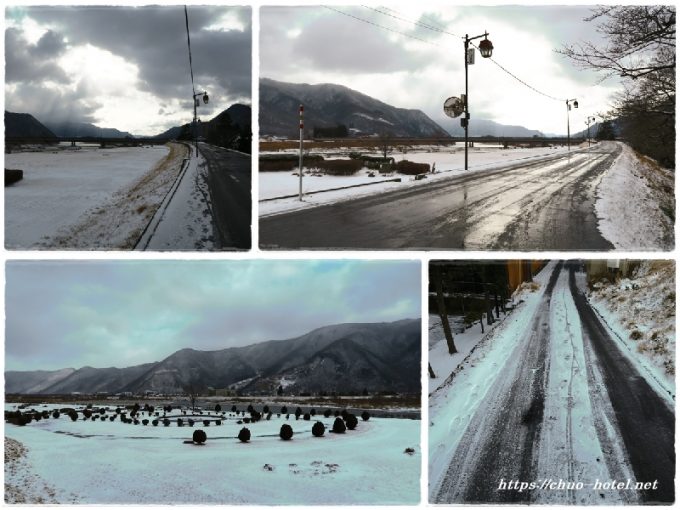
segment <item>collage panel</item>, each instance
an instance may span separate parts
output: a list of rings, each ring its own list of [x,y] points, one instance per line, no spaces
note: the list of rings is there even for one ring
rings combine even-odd
[[[421,265],[419,261],[306,260],[156,261],[35,261],[9,261],[6,265],[5,426],[5,499],[6,503],[341,505],[417,505],[420,501],[421,457]]]
[[[251,157],[252,9],[248,6],[174,6],[17,6],[5,8],[5,247],[10,250],[115,250],[194,251],[250,250],[251,246]]]
[[[445,5],[422,3],[408,7],[371,5],[265,6],[260,10],[259,213],[260,248],[267,250],[331,249],[336,250],[573,251],[666,251],[674,248],[675,84],[675,6]]]
[[[429,266],[429,502],[435,504],[501,504],[615,505],[672,504],[675,499],[675,372],[676,268],[674,260],[621,260],[432,260]]]

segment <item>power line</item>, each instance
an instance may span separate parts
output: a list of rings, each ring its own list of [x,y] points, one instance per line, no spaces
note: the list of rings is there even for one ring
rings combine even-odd
[[[396,14],[392,14],[367,6],[362,6],[368,9],[372,10],[381,14],[387,16],[427,29],[447,35],[459,38],[457,35],[437,27],[435,26],[439,23],[433,23],[430,25],[417,21],[413,21],[396,15],[402,13],[386,7],[382,8]],[[491,61],[503,71],[520,83],[535,92],[547,98],[558,101],[562,101],[565,99],[558,98],[544,92],[534,87],[526,82],[510,71],[494,59],[489,57],[490,62]],[[475,44],[471,43],[473,47],[478,48]]]
[[[192,87],[192,91],[195,97],[195,90],[193,70],[192,63],[192,55],[191,51],[190,38],[188,21],[188,17],[187,8],[185,4],[184,8],[186,28],[188,48],[189,59],[191,78]]]
[[[346,16],[381,29],[389,31],[400,35],[406,37],[416,40],[423,43],[438,47],[442,47],[437,44],[415,36],[393,29],[351,14],[342,11],[326,5],[322,6],[335,12]]]
[[[413,24],[417,26],[441,33],[453,36],[454,37],[459,37],[457,35],[442,29],[438,28],[435,26],[426,24],[419,21],[414,21],[395,15],[399,12],[393,10],[386,7],[381,7],[386,11],[390,11],[396,14],[391,14],[387,12],[382,11],[379,9],[364,5],[361,7],[372,10],[380,14],[391,17],[398,20]]]

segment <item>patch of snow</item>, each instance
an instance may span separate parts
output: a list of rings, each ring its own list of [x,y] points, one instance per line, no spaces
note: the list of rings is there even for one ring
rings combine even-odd
[[[611,333],[612,338],[618,341],[621,350],[636,366],[639,372],[658,393],[673,406],[675,395],[675,366],[676,344],[675,336],[676,310],[675,261],[645,260],[640,263],[640,267],[629,277],[616,282],[602,280],[594,283],[587,293],[589,301]],[[580,284],[585,288],[585,281]]]
[[[622,152],[615,162],[607,171],[597,187],[597,198],[595,207],[598,218],[598,226],[603,236],[611,242],[616,248],[630,251],[671,250],[674,246],[673,221],[661,210],[660,205],[665,204],[674,211],[674,179],[672,171],[655,167],[649,162],[641,160],[630,147],[621,142],[608,142],[620,144]]]
[[[5,435],[28,446],[26,459],[34,473],[55,489],[55,498],[64,504],[72,501],[59,495],[73,494],[80,504],[193,504],[325,505],[334,504],[416,505],[420,500],[420,420],[372,418],[365,422],[360,420],[356,430],[341,434],[329,433],[334,419],[317,415],[313,421],[277,418],[252,424],[237,424],[237,417],[227,412],[222,425],[185,427],[123,424],[119,421],[72,421],[63,415],[58,419],[45,419],[22,427],[6,424]],[[198,427],[206,432],[209,440],[203,445],[184,444]],[[282,423],[289,423],[294,430],[293,441],[281,441],[277,435]],[[316,420],[326,425],[326,434],[321,438],[312,437],[311,428]],[[243,426],[249,427],[252,435],[250,443],[241,443],[235,438]],[[406,448],[413,448],[413,454],[405,454]]]
[[[170,149],[165,146],[102,149],[91,148],[74,151],[21,152],[5,155],[5,168],[24,169],[24,178],[15,184],[5,188],[5,245],[9,249],[61,248],[97,248],[96,241],[90,238],[80,241],[72,239],[72,229],[86,222],[97,213],[97,209],[126,195],[155,168],[158,163],[168,155]],[[114,234],[111,230],[98,233],[106,244],[100,247],[113,248],[121,240],[127,238],[138,225],[134,224]],[[161,191],[159,197],[149,196],[142,197],[144,201],[160,203],[165,194]],[[118,217],[111,220],[114,225],[118,223]]]

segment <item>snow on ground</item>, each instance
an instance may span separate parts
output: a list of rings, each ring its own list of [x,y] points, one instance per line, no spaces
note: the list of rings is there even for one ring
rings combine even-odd
[[[24,169],[24,179],[5,189],[5,236],[7,248],[18,249],[52,248],[89,249],[129,248],[162,200],[178,172],[181,161],[180,149],[165,146],[102,149],[89,147],[77,150],[14,153],[5,155],[5,168]]]
[[[297,197],[274,200],[266,200],[277,197],[297,194],[299,189],[299,177],[291,172],[259,172],[259,202],[260,215],[264,216],[328,204],[412,186],[424,185],[435,180],[448,178],[466,173],[464,169],[464,152],[462,148],[450,149],[446,151],[424,150],[420,152],[397,153],[389,155],[397,161],[405,159],[414,162],[435,164],[436,173],[427,174],[427,179],[415,180],[414,176],[403,175],[394,173],[384,176],[375,171],[375,177],[367,177],[371,170],[363,169],[353,176],[313,176],[313,168],[303,175],[303,194],[307,192],[368,183],[395,178],[401,178],[401,182],[386,182],[346,189],[313,194],[304,196],[301,203]],[[469,158],[468,173],[495,169],[513,164],[546,158],[567,150],[565,147],[553,148],[516,148],[504,150],[496,147],[479,147],[470,149]]]
[[[532,327],[532,320],[556,261],[552,261],[544,267],[534,280],[537,285],[524,287],[517,299],[519,305],[489,334],[484,336],[471,356],[459,366],[453,379],[430,395],[429,404],[429,475],[430,491],[436,491],[440,480],[472,417],[507,360],[509,352],[525,338],[527,331]]]
[[[356,430],[341,434],[328,433],[334,418],[315,417],[312,421],[278,418],[247,425],[252,435],[250,443],[241,443],[235,438],[241,428],[234,417],[227,418],[222,426],[161,426],[124,424],[119,421],[73,421],[63,415],[58,419],[45,419],[23,427],[5,424],[5,435],[27,447],[26,460],[32,472],[52,488],[58,501],[94,504],[114,503],[119,504],[238,504],[242,503],[268,505],[417,504],[420,500],[420,420],[372,418],[367,422],[360,421]],[[204,445],[183,444],[197,428],[203,429],[209,438]],[[293,441],[280,441],[278,432],[282,423],[289,423],[294,431]],[[315,438],[310,434],[314,421],[322,421],[328,428],[323,438]],[[414,448],[413,454],[405,453],[405,448]]]
[[[597,188],[597,200],[595,206],[601,234],[617,248],[633,251],[662,250],[672,250],[674,246],[674,218],[675,214],[674,193],[674,176],[672,171],[660,167],[653,162],[642,159],[629,147],[625,143],[617,142],[622,148],[622,153],[606,173]]]
[[[453,355],[449,354],[441,320],[438,315],[429,314],[429,348],[428,361],[435,374],[435,378],[429,377],[429,394],[443,384],[468,355],[473,348],[487,335],[500,324],[507,315],[503,315],[490,326],[486,324],[486,319],[484,319],[484,333],[482,333],[481,327],[478,322],[466,329],[461,317],[449,316],[449,320],[452,331],[457,352]]]
[[[675,343],[676,301],[675,262],[668,260],[646,260],[641,262],[639,267],[630,277],[611,282],[603,279],[594,283],[588,293],[589,302],[612,332],[612,338],[618,340],[622,351],[634,362],[642,376],[649,382],[650,386],[657,389],[662,397],[668,399],[675,395],[675,360],[676,348]]]
[[[214,246],[213,217],[206,173],[208,164],[201,154],[197,155],[192,152],[190,160],[185,171],[157,212],[147,230],[140,240],[138,248],[152,250],[211,250]]]
[[[544,418],[539,441],[537,473],[538,478],[580,482],[612,479],[606,464],[600,460],[605,458],[595,425],[587,374],[588,362],[585,355],[580,318],[569,287],[569,270],[562,270],[554,288],[550,309],[549,371],[545,399]],[[617,498],[617,493],[607,494],[605,500],[598,491],[591,490],[565,491],[537,491],[537,503],[592,505],[597,504],[611,504],[610,497]],[[633,479],[632,471],[627,476]]]

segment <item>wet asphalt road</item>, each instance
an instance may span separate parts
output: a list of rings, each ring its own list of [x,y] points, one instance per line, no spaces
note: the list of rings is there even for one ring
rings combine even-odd
[[[514,503],[546,502],[541,491],[498,490],[498,480],[536,481],[556,473],[539,473],[539,455],[552,460],[546,465],[565,462],[559,451],[538,452],[538,447],[549,417],[544,415],[550,366],[550,343],[556,341],[550,334],[550,312],[553,289],[561,271],[569,270],[569,285],[567,293],[571,295],[581,323],[581,337],[586,353],[590,404],[593,416],[586,418],[593,421],[604,458],[596,460],[605,464],[610,476],[622,481],[623,473],[632,473],[635,482],[658,482],[657,490],[619,491],[608,491],[606,497],[621,498],[620,503],[667,504],[674,501],[674,485],[675,463],[674,442],[675,420],[673,411],[666,401],[655,392],[619,348],[602,324],[574,281],[578,263],[570,262],[564,270],[558,265],[552,274],[544,295],[533,318],[531,331],[527,331],[526,340],[508,353],[508,359],[469,424],[441,480],[430,480],[438,485],[432,503]],[[601,386],[593,387],[591,373],[594,368],[601,374]],[[604,428],[600,422],[605,408],[613,410]],[[584,467],[576,463],[567,470],[573,474]],[[566,437],[570,449],[578,438]],[[569,378],[568,374],[560,374],[556,379]],[[577,494],[571,494],[574,505]],[[602,467],[593,465],[595,472]]]
[[[206,177],[209,189],[215,236],[215,250],[246,250],[251,248],[251,160],[250,156],[218,147],[200,143],[200,150],[207,162],[207,173]]]
[[[594,212],[595,188],[605,170],[611,166],[620,149],[613,145],[600,144],[590,150],[580,149],[567,154],[559,154],[537,162],[516,163],[505,168],[455,177],[408,189],[400,190],[295,212],[260,218],[260,244],[263,249],[354,249],[395,250],[405,249],[456,250],[613,250],[613,245],[603,238],[597,229],[597,219]]]

